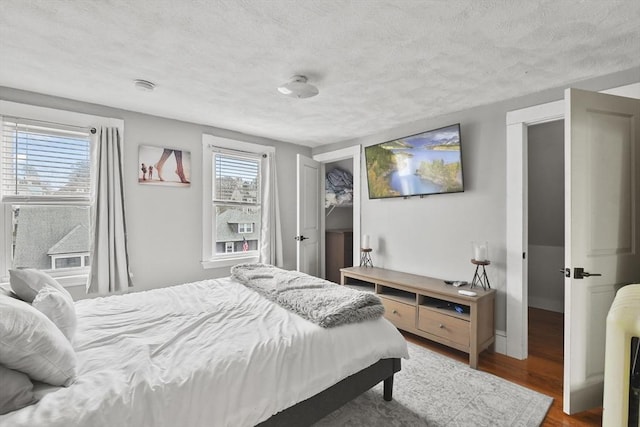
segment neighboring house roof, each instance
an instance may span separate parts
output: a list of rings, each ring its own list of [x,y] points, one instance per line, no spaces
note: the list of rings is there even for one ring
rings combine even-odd
[[[248,212],[238,209],[229,209],[217,215],[216,242],[227,242],[247,240],[259,240],[259,231],[260,217],[259,212]],[[238,233],[238,224],[246,224],[250,223],[254,224],[254,233]]]
[[[85,253],[89,252],[89,242],[88,238],[89,234],[89,230],[86,226],[79,224],[53,246],[48,250],[48,255],[73,254],[74,253]]]
[[[88,208],[81,208],[69,206],[37,206],[21,205],[18,216],[18,224],[15,237],[14,268],[27,268],[48,269],[52,267],[48,252],[67,236],[69,245],[81,234],[79,230],[74,233],[71,232],[80,225],[88,231],[89,223],[89,217]],[[90,234],[86,233],[86,240],[85,249],[81,252],[88,252]],[[77,242],[73,244],[76,248],[81,245]],[[67,243],[61,243],[61,247]],[[70,235],[77,233],[77,236]]]

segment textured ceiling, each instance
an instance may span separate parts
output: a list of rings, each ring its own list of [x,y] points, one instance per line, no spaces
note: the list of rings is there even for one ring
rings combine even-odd
[[[153,0],[0,0],[0,85],[199,123],[294,143],[315,146],[360,137],[422,119],[640,66],[640,0],[414,0],[219,0],[197,1]],[[280,95],[275,88],[295,74],[305,74],[321,91],[317,97],[299,100]],[[133,79],[151,80],[158,86],[152,93],[135,90]]]

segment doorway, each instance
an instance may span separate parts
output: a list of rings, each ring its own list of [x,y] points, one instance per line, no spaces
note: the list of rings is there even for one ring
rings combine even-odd
[[[564,359],[563,354],[564,320],[564,275],[560,272],[565,266],[564,230],[565,226],[564,191],[564,119],[532,125],[527,128],[527,233],[528,237],[527,248],[528,267],[527,272],[528,287],[527,292],[529,323],[528,327],[529,357],[537,357],[546,360],[553,366],[553,370],[560,378]]]
[[[325,278],[335,283],[340,283],[340,269],[353,266],[353,159],[344,159],[339,161],[325,163],[325,189],[324,193],[325,221]]]
[[[339,265],[350,266],[359,263],[360,213],[361,149],[360,144],[342,149],[313,156],[313,160],[321,163],[322,181],[322,188],[319,193],[322,208],[320,238],[321,242],[320,253],[321,277],[335,281],[339,281]],[[331,196],[327,207],[327,191],[325,187],[327,174],[336,168],[348,172],[352,179],[351,202],[340,203]],[[332,231],[338,230],[338,234],[333,234],[328,238],[332,240],[329,244],[334,245],[333,238],[338,240],[337,245],[342,248],[342,253],[336,258],[329,259],[327,252],[334,253],[334,247],[327,247],[327,230]],[[348,231],[348,234],[340,234],[341,231]]]
[[[528,177],[527,199],[528,205],[528,248],[527,252],[528,264],[528,307],[560,313],[564,313],[564,276],[560,272],[564,267],[565,221],[564,214],[564,119],[530,126],[527,130],[528,134],[527,155]]]
[[[507,193],[506,202],[507,214],[506,292],[507,301],[506,326],[506,341],[496,343],[496,351],[518,359],[526,359],[528,355],[528,273],[528,261],[526,257],[527,243],[527,199],[526,195],[527,179],[527,128],[539,124],[562,120],[565,112],[564,100],[561,100],[507,112],[507,169],[506,173]],[[605,93],[640,99],[640,82],[601,91]]]

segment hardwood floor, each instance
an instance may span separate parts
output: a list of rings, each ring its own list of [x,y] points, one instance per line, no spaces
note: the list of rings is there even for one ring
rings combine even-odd
[[[492,374],[552,397],[554,400],[542,426],[600,426],[602,422],[602,408],[585,412],[570,416],[562,412],[563,370],[563,314],[539,309],[529,308],[529,357],[525,360],[517,360],[501,354],[485,351],[480,356],[478,369]],[[408,341],[464,362],[468,364],[468,355],[408,333],[402,332]]]

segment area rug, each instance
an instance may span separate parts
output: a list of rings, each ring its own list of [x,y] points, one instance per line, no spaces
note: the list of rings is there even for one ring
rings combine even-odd
[[[315,423],[314,427],[370,427],[381,426],[414,427],[425,426],[434,427],[479,426],[504,427],[525,426],[540,426],[552,402],[552,398],[487,373],[469,368],[469,366],[416,345],[409,343],[410,360],[402,360],[402,370],[395,375],[392,402],[384,401],[382,395],[382,383]]]

